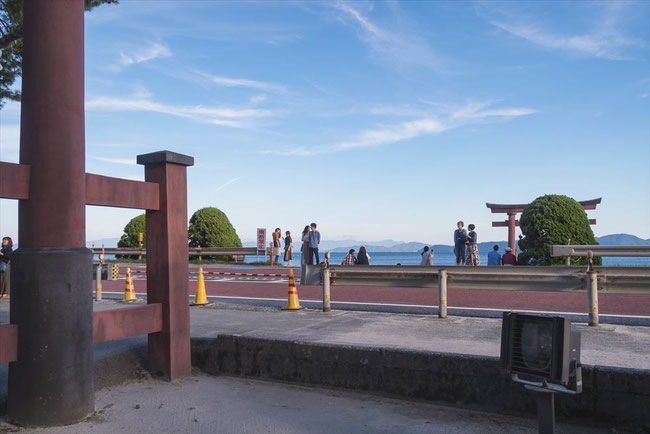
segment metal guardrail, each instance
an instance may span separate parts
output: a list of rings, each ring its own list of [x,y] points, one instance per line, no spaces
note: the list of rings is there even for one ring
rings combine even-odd
[[[551,245],[551,256],[556,257],[570,257],[574,256],[583,257],[587,257],[590,250],[594,256],[625,257],[650,257],[650,245],[644,246],[614,246],[592,245]]]
[[[529,266],[495,267],[443,266],[347,266],[335,265],[330,267],[331,285],[338,286],[422,287],[438,288],[440,270],[446,270],[450,286],[464,289],[489,290],[550,291],[550,292],[583,291],[587,289],[586,280],[586,267],[575,267],[557,266],[547,267]],[[633,294],[638,293],[650,294],[650,267],[595,267],[600,292]]]
[[[330,294],[332,286],[362,286],[438,288],[439,318],[447,318],[447,292],[449,287],[478,290],[505,290],[562,292],[587,291],[587,305],[590,325],[598,325],[598,292],[630,294],[650,294],[650,267],[597,267],[593,268],[560,266],[546,267],[526,266],[504,267],[426,266],[345,266],[335,265],[322,269],[323,308],[326,312],[330,310]]]
[[[220,248],[191,248],[189,250],[189,256],[254,256],[258,254],[268,254],[268,248],[264,251],[259,251],[254,247],[248,247],[240,248],[236,247],[232,248],[228,247]],[[141,256],[146,256],[146,249],[142,248],[104,248],[103,250],[105,255],[118,255]],[[93,248],[92,250],[95,255],[103,253],[101,248]]]

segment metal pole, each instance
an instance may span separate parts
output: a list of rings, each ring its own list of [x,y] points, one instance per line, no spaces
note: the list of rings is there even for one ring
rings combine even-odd
[[[439,306],[439,315],[438,313],[439,318],[443,319],[447,318],[447,270],[441,269],[438,274],[439,284],[439,298],[438,302]]]
[[[586,275],[587,279],[588,304],[589,326],[599,326],[598,303],[598,276],[593,266],[593,253],[590,249],[588,252],[588,267]]]
[[[572,257],[568,256],[566,258],[566,265],[569,266],[571,265],[571,258]]]
[[[96,301],[102,301],[102,282],[101,284],[102,276],[102,271],[103,267],[99,263],[96,269],[96,284],[95,288],[96,296]]]
[[[589,326],[599,326],[598,301],[598,276],[596,270],[587,271],[587,281],[588,303]]]
[[[538,391],[534,393],[537,395],[538,424],[538,432],[541,434],[554,434],[555,432],[554,397],[555,393],[551,391]]]
[[[323,271],[323,312],[331,312],[330,285],[331,272],[329,268],[324,268]]]

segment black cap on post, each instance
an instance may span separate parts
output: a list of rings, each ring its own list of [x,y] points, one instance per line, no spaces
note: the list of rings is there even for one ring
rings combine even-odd
[[[184,166],[194,166],[194,159],[193,157],[169,151],[159,151],[137,156],[137,164],[146,165],[144,166],[167,163],[176,164]]]

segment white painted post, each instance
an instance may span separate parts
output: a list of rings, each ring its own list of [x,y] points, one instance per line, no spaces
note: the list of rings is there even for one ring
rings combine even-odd
[[[323,271],[323,312],[331,312],[330,287],[330,282],[331,272],[329,268],[324,268]]]
[[[95,301],[102,301],[102,282],[101,284],[102,276],[102,271],[103,267],[101,263],[99,263],[96,268],[96,284],[95,289],[96,297]]]

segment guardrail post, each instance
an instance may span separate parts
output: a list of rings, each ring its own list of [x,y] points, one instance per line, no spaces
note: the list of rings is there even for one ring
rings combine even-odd
[[[329,268],[324,268],[323,271],[323,312],[331,312],[330,286],[331,272]]]
[[[597,271],[594,270],[593,265],[593,252],[588,250],[588,257],[589,265],[586,274],[587,282],[588,306],[589,326],[599,326],[598,301],[598,276]]]
[[[441,269],[438,274],[439,284],[439,295],[438,300],[439,308],[439,312],[438,314],[439,318],[443,319],[447,318],[447,270]]]
[[[598,301],[598,275],[595,270],[587,271],[587,286],[588,298],[589,320],[589,326],[599,326]]]
[[[95,284],[96,301],[102,301],[102,285],[101,281],[103,268],[101,264],[97,264],[99,265],[96,268],[96,286]]]

